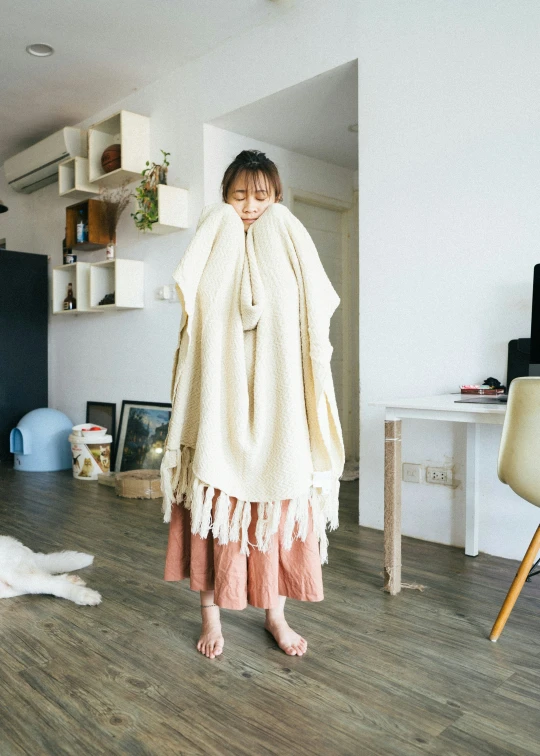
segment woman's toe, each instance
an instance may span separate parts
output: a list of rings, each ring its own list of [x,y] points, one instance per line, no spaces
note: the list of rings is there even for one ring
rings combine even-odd
[[[298,642],[295,645],[296,651],[298,655],[303,655],[307,649],[307,645],[304,639],[300,638]]]

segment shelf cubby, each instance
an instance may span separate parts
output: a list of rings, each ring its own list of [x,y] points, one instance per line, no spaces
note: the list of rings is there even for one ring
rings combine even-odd
[[[90,263],[78,262],[55,267],[52,272],[52,311],[54,315],[75,315],[82,312],[93,312],[90,307]],[[77,308],[73,310],[63,310],[63,302],[67,294],[68,283],[72,283],[74,296],[77,304]]]
[[[58,168],[59,190],[59,196],[85,197],[89,195],[94,195],[99,192],[99,188],[95,185],[90,184],[88,176],[88,158],[77,156],[68,159],[59,164]]]
[[[163,235],[177,231],[184,228],[188,228],[188,190],[161,184],[157,185],[158,196],[157,200],[158,206],[158,221],[152,225],[151,233]]]
[[[90,264],[90,306],[92,310],[98,311],[144,308],[144,265],[143,261],[127,260],[122,258]],[[98,305],[100,301],[108,294],[115,293],[115,304]]]
[[[123,110],[106,119],[91,126],[88,130],[89,181],[108,186],[117,186],[127,179],[132,180],[139,178],[149,160],[150,148],[150,119],[145,116]],[[101,163],[102,155],[105,149],[114,144],[121,144],[121,161],[120,168],[110,172],[105,172]]]
[[[73,205],[66,207],[66,246],[73,250],[88,251],[92,251],[105,248],[110,241],[101,209],[102,204],[100,200],[94,199],[88,199]],[[81,209],[88,224],[88,241],[83,243],[76,243],[76,228]]]

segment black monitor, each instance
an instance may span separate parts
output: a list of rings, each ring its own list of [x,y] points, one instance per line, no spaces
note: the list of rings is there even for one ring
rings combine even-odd
[[[514,377],[525,376],[540,376],[540,263],[535,265],[533,277],[532,309],[530,338],[524,338],[514,339],[509,342],[508,349],[507,391]]]
[[[529,371],[529,376],[540,376],[540,264],[536,264],[534,268],[532,307],[530,346]]]

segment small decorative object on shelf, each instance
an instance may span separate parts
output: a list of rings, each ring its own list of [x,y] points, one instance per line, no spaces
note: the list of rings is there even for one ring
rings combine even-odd
[[[67,295],[63,303],[63,310],[76,310],[76,300],[73,294],[73,289],[71,281],[68,285]]]
[[[116,143],[108,146],[103,152],[101,159],[101,164],[105,173],[109,173],[120,168],[121,166],[121,143]]]
[[[81,207],[79,210],[79,216],[76,228],[76,240],[77,244],[82,244],[88,242],[88,221],[87,216],[85,217],[84,209]]]
[[[136,212],[131,214],[138,229],[142,231],[147,231],[152,229],[153,224],[157,223],[159,219],[158,208],[158,185],[167,185],[167,173],[169,165],[168,157],[171,154],[162,150],[163,158],[163,164],[155,164],[154,161],[150,167],[149,161],[145,162],[147,167],[142,171],[142,180],[134,195],[137,200],[138,208]]]
[[[66,237],[63,238],[63,264],[66,265],[76,262],[77,256],[73,254],[71,249],[67,245]],[[66,229],[66,235],[67,237],[67,227]]]
[[[116,250],[116,231],[120,216],[124,211],[129,203],[131,197],[131,193],[128,187],[129,180],[126,180],[116,188],[104,187],[100,187],[101,208],[103,219],[103,224],[108,233],[109,239],[106,249],[106,259],[114,259]]]
[[[98,303],[99,306],[116,304],[115,303],[115,294],[113,291],[112,293],[106,294]]]

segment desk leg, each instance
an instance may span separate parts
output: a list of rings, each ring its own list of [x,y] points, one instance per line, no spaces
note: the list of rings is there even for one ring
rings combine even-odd
[[[466,458],[466,469],[465,473],[466,483],[465,487],[466,495],[465,520],[465,554],[471,556],[478,556],[479,518],[478,487],[478,429],[475,423],[467,423]]]
[[[384,502],[384,589],[392,595],[398,594],[401,590],[401,420],[396,420],[385,421],[385,469]]]

